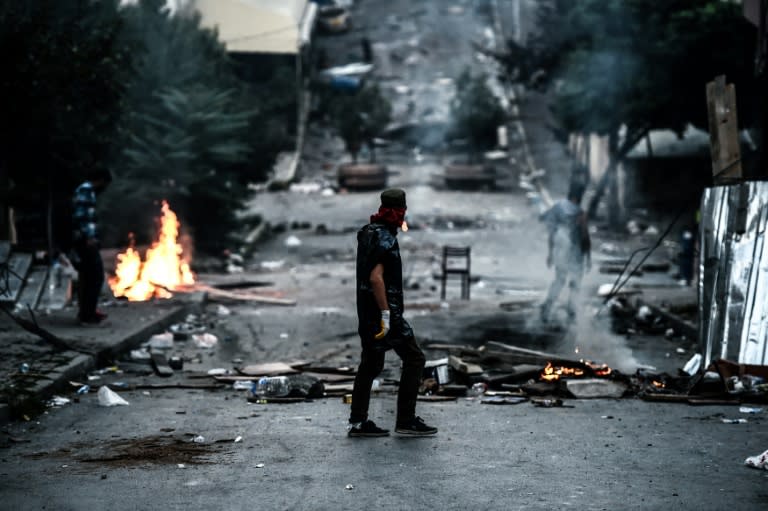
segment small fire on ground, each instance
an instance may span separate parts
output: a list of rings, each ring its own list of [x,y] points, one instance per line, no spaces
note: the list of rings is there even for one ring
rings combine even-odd
[[[117,263],[114,277],[108,280],[115,297],[124,297],[131,301],[145,301],[154,297],[167,298],[173,296],[170,291],[194,284],[196,280],[184,255],[182,246],[177,242],[180,224],[175,213],[171,210],[167,202],[163,201],[161,206],[160,229],[157,240],[147,249],[144,262],[137,250],[132,247],[117,255]]]
[[[608,366],[604,364],[598,365],[588,361],[580,361],[585,367],[571,367],[563,365],[555,365],[549,361],[540,374],[540,379],[546,381],[556,381],[562,378],[591,376],[600,377],[607,377],[612,373],[612,369]]]

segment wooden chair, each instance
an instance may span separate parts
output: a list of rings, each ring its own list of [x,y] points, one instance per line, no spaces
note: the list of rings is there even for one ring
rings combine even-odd
[[[470,247],[443,246],[442,259],[442,284],[441,299],[445,301],[447,280],[449,276],[458,276],[461,281],[461,295],[462,299],[470,300],[470,270],[471,264],[470,251]]]

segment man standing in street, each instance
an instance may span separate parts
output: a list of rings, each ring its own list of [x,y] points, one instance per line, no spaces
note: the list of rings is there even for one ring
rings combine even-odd
[[[546,223],[548,232],[548,253],[546,263],[550,269],[554,264],[555,278],[550,287],[546,299],[541,308],[541,320],[547,323],[552,308],[566,282],[568,282],[569,294],[566,309],[569,319],[574,319],[576,314],[574,302],[579,289],[584,271],[589,271],[591,267],[590,251],[591,245],[585,213],[580,206],[584,189],[581,183],[572,180],[567,199],[562,199],[541,215],[541,219]]]
[[[76,188],[73,198],[73,249],[76,257],[73,263],[78,271],[78,303],[79,309],[78,320],[84,324],[97,324],[106,319],[107,315],[97,309],[98,298],[104,282],[104,269],[101,257],[96,215],[96,195],[105,189],[111,181],[111,173],[107,170],[93,170],[87,174],[87,180]]]
[[[428,426],[415,413],[417,394],[425,362],[425,356],[416,343],[413,331],[403,317],[404,307],[403,302],[402,265],[396,236],[405,221],[406,205],[405,191],[398,189],[390,189],[382,192],[380,209],[370,218],[370,222],[357,233],[358,244],[356,273],[357,308],[362,349],[361,361],[354,383],[348,434],[352,437],[372,437],[387,436],[389,431],[378,427],[368,417],[368,412],[372,382],[383,370],[386,350],[393,349],[402,360],[402,368],[397,403],[396,432],[403,435],[424,436],[437,434],[437,428]]]

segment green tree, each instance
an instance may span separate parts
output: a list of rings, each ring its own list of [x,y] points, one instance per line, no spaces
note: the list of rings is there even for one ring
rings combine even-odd
[[[364,144],[369,148],[370,162],[375,162],[374,140],[384,129],[391,120],[391,104],[382,94],[378,86],[374,84],[366,86],[354,94],[345,94],[339,93],[330,96],[328,100],[331,104],[330,113],[333,120],[333,124],[340,137],[344,140],[346,148],[355,163],[359,153]]]
[[[47,225],[49,243],[65,246],[69,243],[69,203],[71,192],[89,169],[105,166],[114,140],[121,112],[121,106],[131,69],[131,48],[125,44],[117,0],[27,0],[0,3],[0,50],[3,56],[3,71],[0,75],[0,164],[0,200],[25,212],[32,210],[47,210],[47,222],[33,224],[34,232],[22,232],[19,236],[29,241],[41,236]]]
[[[717,0],[668,0],[661,2],[646,0],[584,0],[577,2],[549,0],[542,3],[539,13],[539,32],[530,42],[519,77],[524,82],[539,68],[557,85],[554,90],[553,111],[563,133],[596,133],[609,136],[610,162],[589,208],[592,215],[604,190],[612,188],[611,200],[615,204],[616,168],[635,145],[653,129],[669,129],[681,133],[689,123],[707,129],[705,84],[721,73],[736,84],[740,105],[750,105],[756,92],[752,75],[755,31],[749,27],[737,3]],[[742,125],[751,123],[752,108],[739,108],[739,120]],[[608,209],[614,222],[619,220],[616,207]]]
[[[470,153],[470,159],[476,159],[479,153],[495,146],[497,139],[497,128],[505,123],[506,115],[498,98],[493,94],[487,84],[487,76],[483,74],[473,76],[469,70],[464,70],[456,81],[456,94],[451,103],[452,124],[449,137],[467,140]]]
[[[155,233],[154,219],[157,215],[159,201],[166,198],[194,237],[197,248],[212,251],[227,247],[239,227],[236,215],[249,195],[247,184],[264,179],[281,144],[275,144],[276,130],[260,107],[260,98],[235,76],[231,62],[215,31],[201,28],[199,15],[193,12],[169,13],[163,0],[141,0],[138,4],[124,9],[128,35],[142,50],[137,57],[137,73],[128,91],[120,148],[114,159],[117,178],[106,194],[104,216],[120,236],[112,242],[118,243],[134,230],[139,243],[148,241]]]

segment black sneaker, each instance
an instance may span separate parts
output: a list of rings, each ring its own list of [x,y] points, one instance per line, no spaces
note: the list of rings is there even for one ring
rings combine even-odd
[[[426,425],[422,419],[418,416],[408,422],[401,424],[397,424],[395,430],[399,434],[413,436],[427,436],[434,435],[438,432],[437,428]]]
[[[388,430],[377,427],[375,423],[369,419],[361,423],[351,424],[348,432],[348,437],[381,437],[390,435]]]

